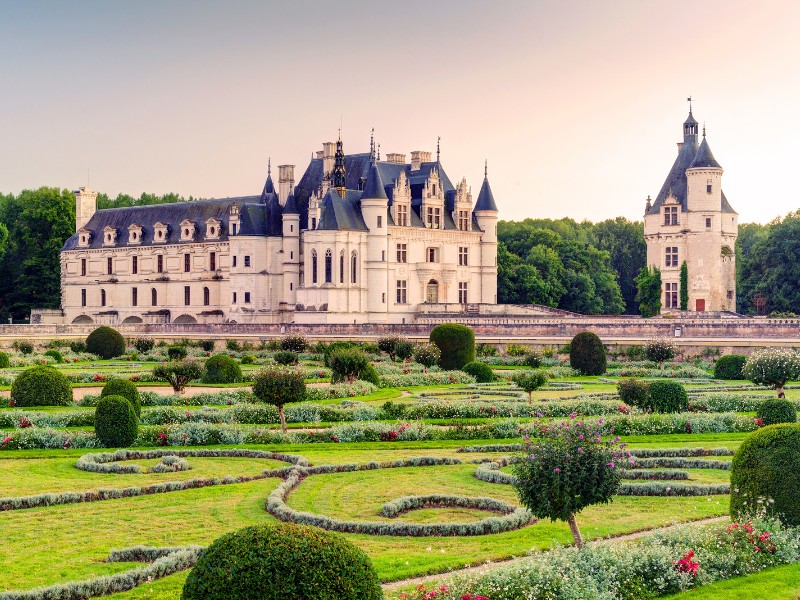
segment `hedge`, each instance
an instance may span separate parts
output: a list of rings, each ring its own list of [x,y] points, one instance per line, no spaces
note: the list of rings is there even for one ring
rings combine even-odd
[[[441,354],[438,365],[445,370],[458,370],[468,363],[474,362],[476,357],[474,331],[470,328],[463,325],[451,323],[446,323],[435,326],[430,333],[430,342],[434,343],[439,349]]]
[[[655,412],[666,413],[674,413],[685,412],[688,407],[688,395],[685,389],[680,383],[672,381],[653,381],[648,384],[649,389],[647,399],[643,407],[651,410]]]
[[[101,392],[100,397],[113,396],[121,396],[127,399],[131,404],[138,419],[141,415],[141,398],[138,389],[134,383],[129,380],[123,379],[112,379],[106,383]]]
[[[720,357],[716,362],[714,366],[714,379],[727,380],[745,380],[743,369],[748,357],[741,355],[732,354]]]

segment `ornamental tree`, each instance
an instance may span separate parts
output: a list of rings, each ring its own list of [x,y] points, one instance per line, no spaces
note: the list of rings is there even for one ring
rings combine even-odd
[[[187,384],[193,380],[198,379],[203,375],[203,368],[198,361],[190,360],[185,360],[162,363],[156,366],[153,371],[153,376],[157,379],[168,382],[176,393],[182,393]]]
[[[545,371],[536,369],[538,370],[526,371],[520,372],[514,375],[513,380],[515,384],[529,394],[529,404],[532,404],[532,393],[536,390],[544,385],[547,381],[547,376]]]
[[[279,414],[282,431],[286,432],[286,424],[284,410],[284,404],[302,402],[306,396],[306,388],[303,371],[285,367],[264,368],[254,375],[253,394],[259,401],[276,406]]]
[[[680,304],[680,309],[684,311],[688,310],[689,299],[688,286],[688,268],[687,261],[683,261],[680,270],[679,300]]]
[[[582,548],[584,543],[575,516],[584,508],[594,504],[609,503],[619,487],[624,466],[634,461],[619,438],[603,438],[602,418],[594,423],[576,421],[573,415],[568,421],[557,423],[535,422],[531,430],[532,437],[524,436],[525,453],[514,466],[515,481],[514,485],[521,502],[536,518],[568,521],[577,548]]]
[[[774,387],[778,398],[785,398],[784,387],[787,381],[799,379],[800,375],[800,356],[794,349],[780,348],[766,348],[754,352],[748,359],[743,369],[743,375],[755,384]]]
[[[639,305],[639,309],[642,316],[646,318],[655,316],[659,314],[661,310],[661,298],[662,282],[661,273],[659,269],[655,267],[643,267],[635,278],[637,288],[636,301]]]

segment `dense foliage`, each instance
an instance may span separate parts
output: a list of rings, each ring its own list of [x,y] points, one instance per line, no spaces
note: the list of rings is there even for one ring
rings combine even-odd
[[[355,343],[347,341],[337,341],[332,343],[325,347],[323,354],[323,362],[325,366],[330,368],[330,358],[333,353],[339,350],[344,349],[349,349],[357,347]]]
[[[286,423],[284,411],[284,404],[302,402],[306,397],[306,386],[304,382],[304,374],[300,370],[283,367],[264,368],[254,375],[253,394],[259,401],[276,406],[278,409],[282,430],[286,432]]]
[[[680,309],[684,311],[688,310],[689,296],[689,290],[688,267],[687,261],[684,260],[681,265],[680,272],[679,293],[680,305]]]
[[[649,397],[649,385],[646,381],[642,381],[634,378],[627,378],[619,381],[617,385],[618,394],[623,403],[631,406],[642,407],[647,405]]]
[[[405,360],[410,358],[413,356],[414,346],[410,341],[401,339],[395,345],[394,351],[395,355],[398,360]]]
[[[800,424],[781,424],[765,427],[753,433],[745,439],[733,458],[731,470],[731,515],[735,518],[747,517],[760,510],[768,509],[780,518],[785,524],[793,526],[800,525]]]
[[[714,378],[724,380],[741,380],[745,379],[743,369],[747,360],[746,356],[734,354],[719,357],[714,366]]]
[[[518,386],[528,393],[529,397],[529,404],[532,404],[532,393],[544,385],[547,381],[547,375],[545,371],[536,369],[536,370],[519,372],[514,375],[512,381]]]
[[[570,343],[570,366],[584,375],[601,375],[606,372],[607,362],[606,351],[599,337],[592,332],[587,331],[576,334]]]
[[[50,366],[34,366],[23,371],[16,377],[12,385],[10,397],[16,407],[39,406],[62,406],[71,405],[73,401],[72,388],[68,378],[60,371]]]
[[[305,351],[308,345],[305,337],[293,335],[294,336],[286,336],[280,340],[280,344],[281,350],[293,352],[299,354]]]
[[[243,378],[241,368],[234,359],[225,354],[219,354],[209,358],[205,364],[202,377],[204,383],[211,383],[220,384],[241,382]]]
[[[429,343],[419,344],[414,348],[413,355],[414,361],[422,365],[427,368],[429,368],[437,364],[441,357],[441,353],[439,349],[435,344]]]
[[[664,338],[653,338],[655,339],[648,340],[645,346],[645,355],[647,360],[658,363],[662,363],[673,359],[675,355],[675,347],[671,340]]]
[[[8,354],[4,352],[0,352],[0,369],[7,368],[10,366],[10,359]]]
[[[795,406],[790,402],[784,399],[771,398],[763,401],[758,407],[756,413],[757,418],[761,420],[764,425],[771,425],[785,423],[793,423],[797,422],[797,412]]]
[[[153,339],[147,338],[138,338],[133,341],[133,345],[136,350],[141,353],[146,354],[150,352],[153,348],[155,343]]]
[[[766,348],[755,351],[747,360],[743,369],[743,376],[758,385],[775,387],[778,397],[784,397],[783,389],[787,381],[799,379],[800,375],[800,356],[795,350],[784,348]]]
[[[642,316],[646,318],[653,317],[659,315],[662,307],[661,299],[662,287],[661,271],[656,267],[651,267],[643,267],[635,278],[637,289],[636,300],[639,305],[639,311]]]
[[[182,360],[186,358],[188,354],[186,347],[179,345],[174,345],[167,348],[167,355],[170,361],[178,361]]]
[[[44,352],[44,356],[52,357],[58,365],[64,362],[63,356],[60,351],[54,349],[50,349]]]
[[[474,377],[477,383],[488,383],[495,380],[495,376],[490,366],[485,363],[477,362],[470,362],[463,366],[461,370]]]
[[[430,333],[430,341],[439,348],[441,354],[438,365],[445,370],[459,370],[468,363],[474,362],[476,357],[474,331],[470,328],[461,324],[446,323],[435,326]]]
[[[386,336],[378,339],[378,343],[377,344],[380,351],[386,353],[390,358],[393,362],[395,359],[395,348],[397,344],[400,340],[400,338],[396,336]]]
[[[164,381],[170,384],[175,392],[181,393],[187,384],[193,380],[198,379],[203,375],[203,368],[200,363],[194,360],[185,360],[158,364],[153,370],[153,375],[156,379]]]
[[[370,560],[364,552],[342,536],[315,528],[285,523],[251,526],[222,536],[207,548],[187,578],[183,589],[182,600],[283,600],[296,599],[381,600],[383,596],[378,577]]]
[[[137,418],[141,416],[141,396],[135,384],[129,380],[116,378],[107,382],[103,388],[100,395],[101,397],[110,396],[121,396],[127,399],[133,408]]]
[[[123,396],[110,395],[102,397],[97,404],[94,422],[96,435],[104,447],[122,448],[132,445],[138,434],[138,420],[132,404]]]
[[[653,381],[648,383],[649,391],[647,401],[642,407],[654,412],[665,413],[674,413],[685,412],[688,408],[688,395],[684,387],[680,383],[673,381]]]
[[[101,326],[92,331],[86,339],[86,345],[87,351],[98,356],[102,359],[110,359],[125,354],[125,342],[123,337],[119,332],[112,328],[107,326]]]
[[[331,353],[328,357],[328,363],[332,371],[332,381],[337,382],[344,381],[350,384],[357,379],[362,372],[369,364],[369,358],[363,351],[357,348],[341,348]]]
[[[298,354],[291,351],[286,350],[282,350],[275,353],[273,357],[276,363],[282,365],[286,366],[290,365],[294,365],[298,363]]]

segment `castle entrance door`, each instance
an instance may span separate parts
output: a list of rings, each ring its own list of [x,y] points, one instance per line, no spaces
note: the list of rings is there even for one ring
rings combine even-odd
[[[703,299],[696,299],[696,310],[697,312],[701,312],[705,311],[705,300]]]
[[[431,304],[435,304],[439,302],[439,286],[437,280],[430,280],[426,287],[426,297],[425,302]]]

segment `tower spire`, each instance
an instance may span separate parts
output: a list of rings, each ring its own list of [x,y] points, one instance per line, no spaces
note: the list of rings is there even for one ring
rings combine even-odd
[[[346,195],[346,170],[344,158],[343,145],[341,138],[341,129],[339,132],[339,138],[336,144],[336,150],[333,171],[333,186],[343,199]]]
[[[692,98],[690,95],[687,99],[687,100],[689,104],[690,114],[692,114]]]
[[[437,148],[436,152],[437,152],[436,158],[436,162],[439,163],[440,161],[440,144],[441,136],[438,136],[437,139]]]
[[[373,162],[375,161],[375,152],[374,131],[374,126],[371,130],[370,143],[370,161]]]
[[[268,157],[268,178],[271,177],[271,157]]]
[[[488,159],[485,159],[485,179],[489,180],[488,179]]]

